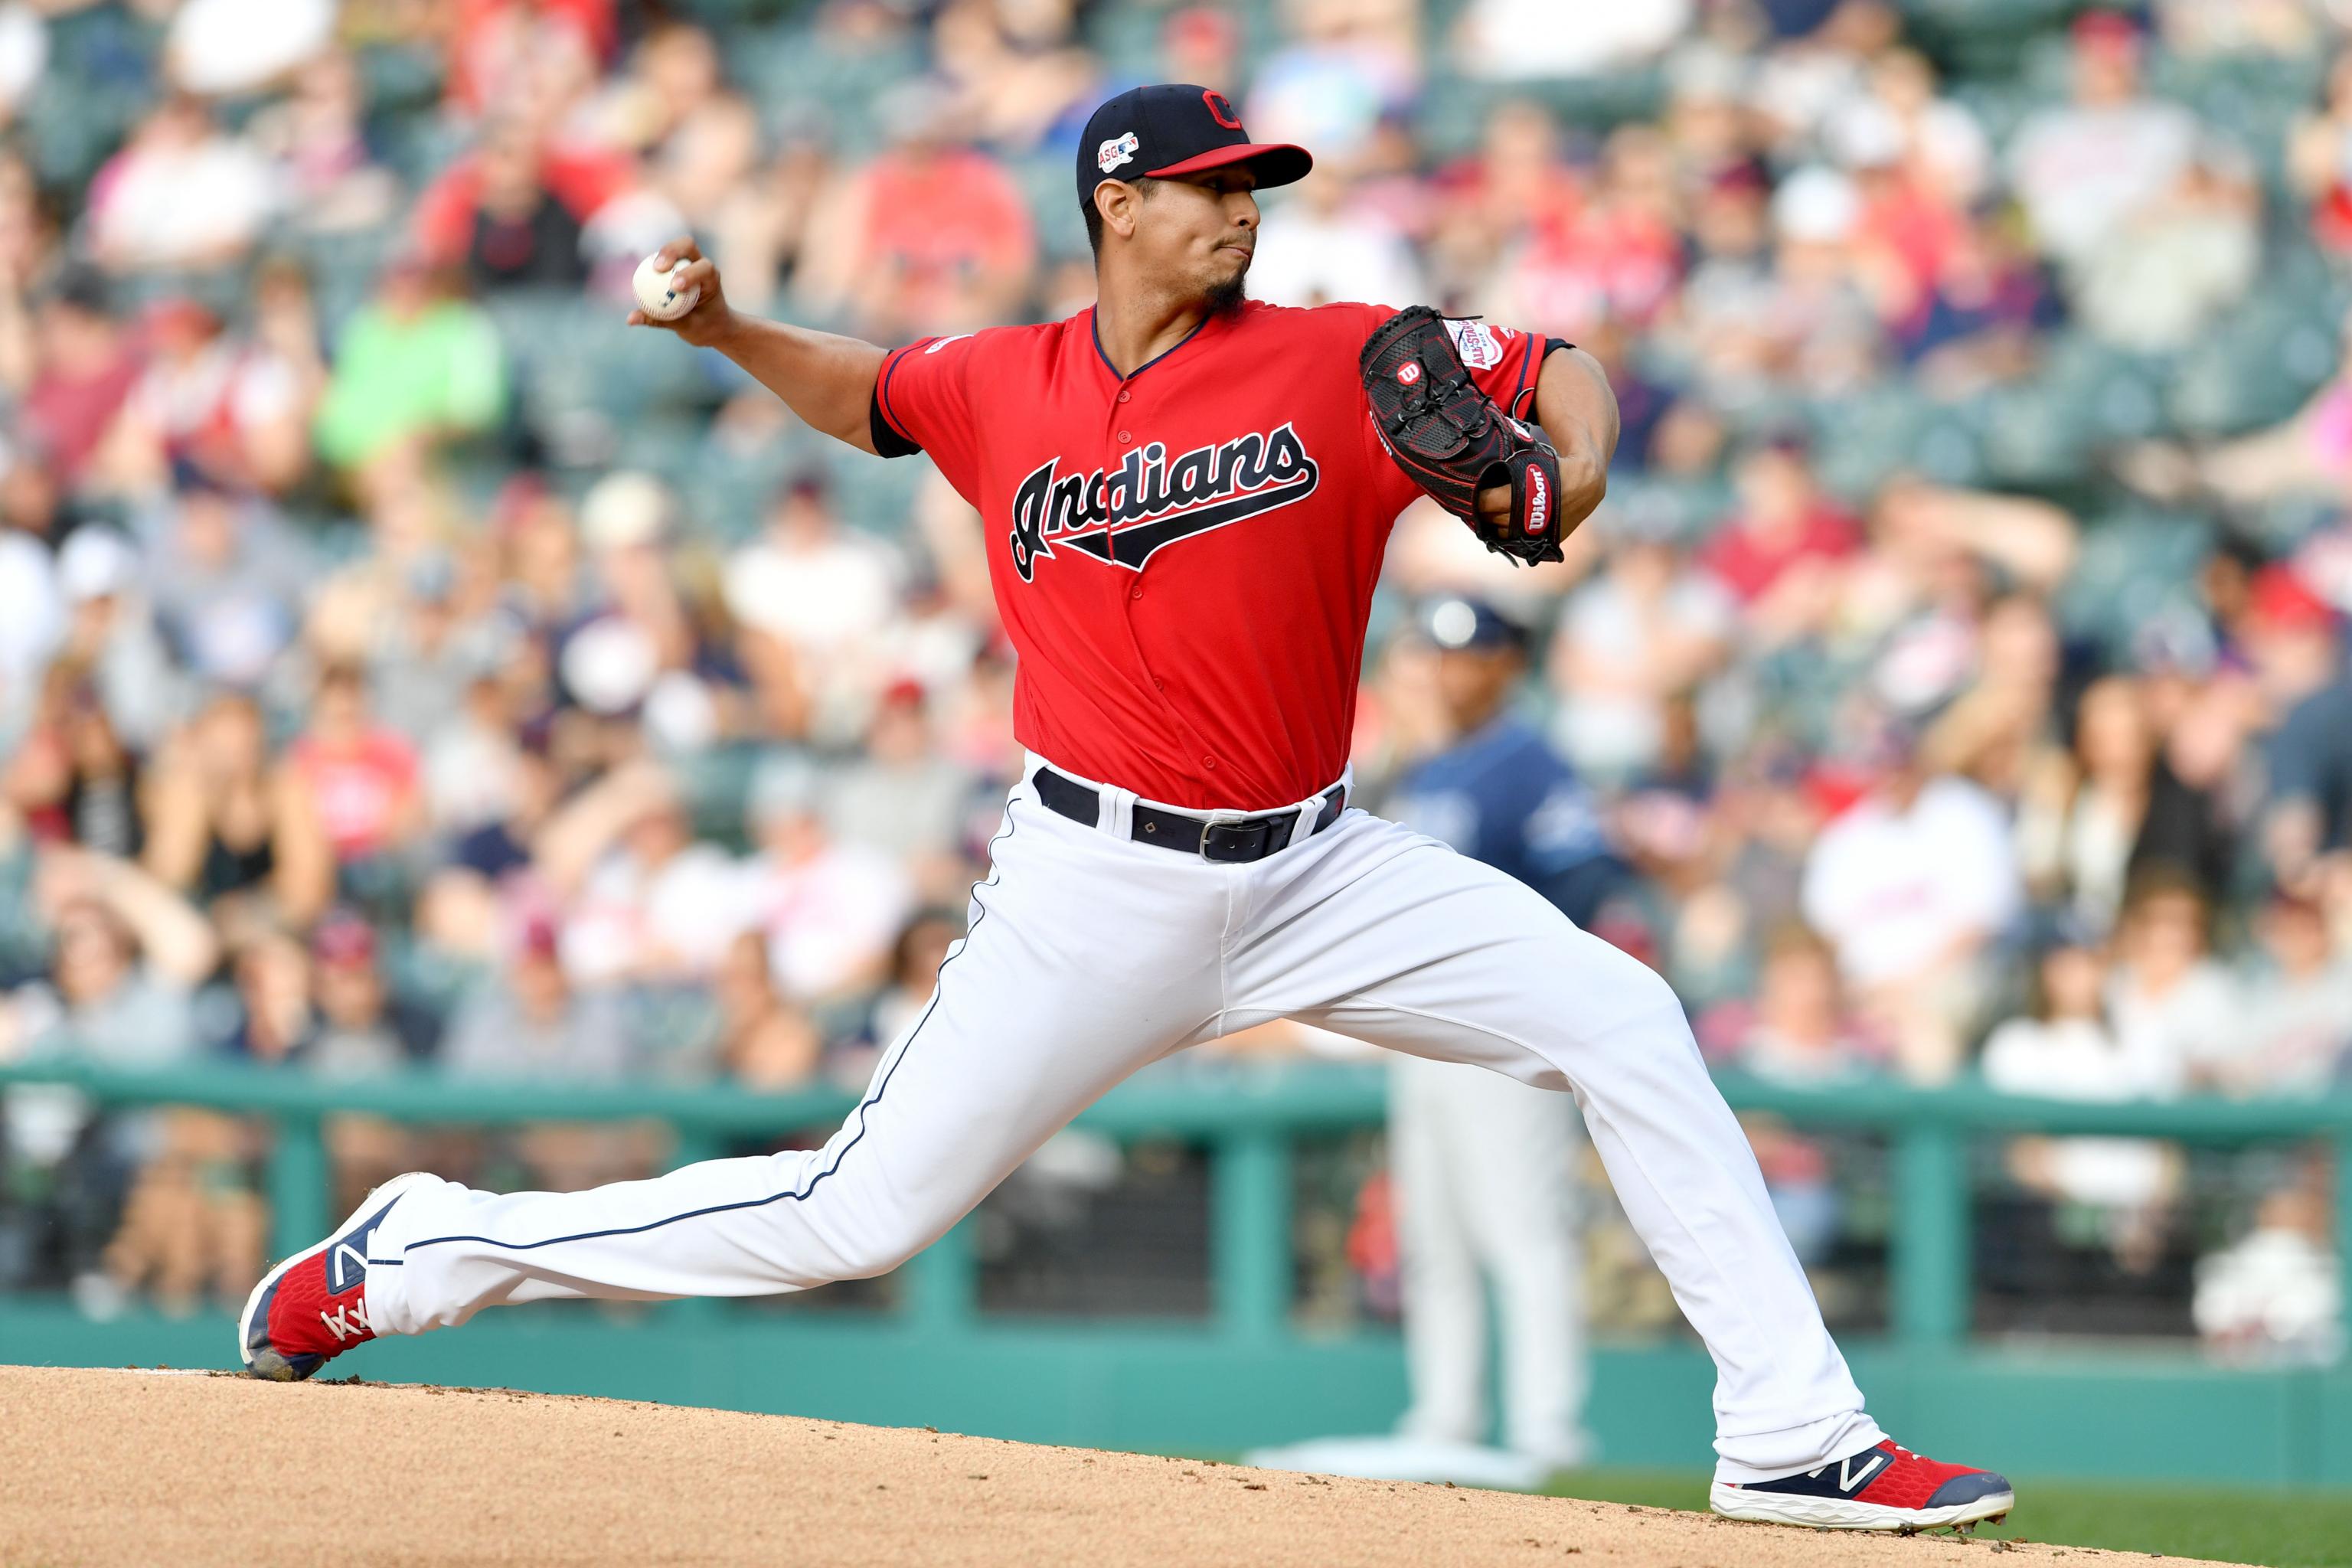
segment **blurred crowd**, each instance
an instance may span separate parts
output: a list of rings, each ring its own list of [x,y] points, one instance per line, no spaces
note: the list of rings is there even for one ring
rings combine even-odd
[[[2080,1099],[2324,1092],[2352,1055],[2352,365],[2338,328],[2352,293],[2352,6],[2340,0],[1615,0],[1565,25],[1544,0],[0,0],[0,1053],[160,1066],[232,1058],[329,1074],[424,1065],[477,1077],[851,1083],[926,994],[1020,754],[978,530],[926,464],[880,465],[824,446],[723,362],[621,323],[635,260],[678,231],[699,236],[738,306],[891,342],[1077,310],[1093,282],[1066,181],[1077,126],[1100,98],[1142,79],[1197,80],[1231,93],[1256,137],[1311,146],[1316,174],[1268,202],[1250,291],[1275,302],[1423,301],[1574,340],[1610,367],[1625,416],[1612,496],[1557,569],[1512,574],[1433,507],[1408,511],[1392,543],[1359,718],[1360,799],[1454,738],[1412,604],[1456,592],[1486,598],[1535,638],[1524,700],[1596,795],[1627,876],[1597,921],[1673,979],[1713,1061],[1808,1084],[1876,1073]],[[10,1202],[79,1193],[121,1225],[0,1228],[0,1279],[76,1273],[188,1300],[258,1266],[252,1131],[188,1112],[95,1122],[67,1100],[19,1089],[6,1100]],[[2093,1225],[2121,1268],[2160,1254],[2184,1185],[2177,1152],[2142,1142],[2026,1140],[2008,1153],[2010,1179]],[[2289,1161],[2250,1200],[2252,1237],[2210,1268],[2214,1333],[2239,1332],[2227,1303],[2328,1278],[2326,1171]],[[625,1173],[659,1156],[642,1139],[548,1131],[474,1155],[540,1182]],[[1838,1225],[1828,1161],[1802,1136],[1759,1125],[1758,1143],[1801,1248]],[[415,1157],[402,1134],[352,1123],[335,1141],[347,1184]]]

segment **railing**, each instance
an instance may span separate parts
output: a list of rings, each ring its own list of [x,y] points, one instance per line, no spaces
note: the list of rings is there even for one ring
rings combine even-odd
[[[1956,1345],[1969,1331],[1971,1262],[1969,1139],[2025,1132],[2119,1135],[2228,1146],[2280,1139],[2327,1138],[2335,1152],[2336,1248],[2352,1311],[2352,1095],[2298,1100],[2217,1100],[2090,1104],[2005,1097],[1972,1082],[1930,1090],[1884,1081],[1801,1089],[1730,1075],[1717,1081],[1735,1110],[1770,1112],[1801,1127],[1840,1127],[1884,1133],[1892,1145],[1895,1217],[1890,1235],[1890,1322],[1899,1345],[1932,1352]],[[55,1061],[0,1065],[0,1083],[67,1084],[104,1106],[185,1105],[260,1116],[277,1126],[267,1176],[278,1254],[313,1242],[331,1222],[323,1119],[355,1112],[405,1123],[662,1121],[675,1130],[680,1163],[715,1155],[729,1136],[770,1135],[833,1123],[856,1103],[856,1095],[828,1089],[782,1095],[649,1084],[604,1087],[460,1082],[426,1073],[341,1080],[242,1065],[208,1065],[159,1072],[120,1072]],[[1212,1152],[1213,1301],[1220,1331],[1259,1342],[1286,1333],[1291,1309],[1291,1152],[1300,1136],[1379,1125],[1385,1117],[1385,1085],[1379,1068],[1323,1064],[1220,1063],[1150,1075],[1120,1087],[1078,1117],[1076,1125],[1125,1142],[1162,1136],[1203,1144]],[[977,1266],[961,1226],[914,1261],[904,1309],[919,1322],[963,1322],[976,1314]]]

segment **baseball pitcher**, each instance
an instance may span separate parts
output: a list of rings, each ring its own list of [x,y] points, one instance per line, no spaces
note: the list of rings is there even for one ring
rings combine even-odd
[[[715,266],[682,239],[656,258],[692,308],[660,325],[731,358],[817,429],[886,458],[924,451],[982,517],[995,596],[1019,660],[1014,724],[1030,755],[929,1007],[885,1055],[862,1101],[822,1150],[694,1163],[660,1178],[568,1194],[488,1194],[420,1173],[390,1182],[326,1238],[263,1279],[238,1322],[239,1356],[257,1376],[298,1380],[367,1338],[453,1328],[485,1308],[560,1299],[764,1295],[889,1271],[939,1237],[1076,1113],[1146,1063],[1265,1020],[1290,1016],[1417,1057],[1473,1064],[1575,1097],[1623,1205],[1717,1365],[1715,1509],[1739,1518],[1877,1530],[1976,1522],[2012,1507],[2005,1479],[1902,1450],[1874,1424],[1776,1219],[1746,1139],[1712,1084],[1666,983],[1504,873],[1350,805],[1348,746],[1369,609],[1392,520],[1428,493],[1499,552],[1539,563],[1601,500],[1618,419],[1596,363],[1567,343],[1505,327],[1366,304],[1278,309],[1246,298],[1261,190],[1307,175],[1306,150],[1252,142],[1223,96],[1193,85],[1123,92],[1095,111],[1078,149],[1076,197],[1097,258],[1097,304],[1068,319],[882,348],[731,311]]]

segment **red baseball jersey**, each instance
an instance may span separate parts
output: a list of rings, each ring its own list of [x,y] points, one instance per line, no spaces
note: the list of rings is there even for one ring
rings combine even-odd
[[[1074,773],[1179,807],[1261,810],[1299,802],[1338,777],[1346,764],[1369,612],[1388,536],[1397,516],[1419,493],[1381,447],[1358,374],[1362,342],[1393,310],[1354,303],[1300,310],[1254,302],[1210,320],[1177,346],[1123,378],[1099,349],[1091,308],[1066,321],[922,341],[887,355],[877,384],[877,444],[890,456],[921,448],[983,519],[994,596],[1017,658],[1015,736],[1031,750]],[[1528,405],[1548,340],[1475,321],[1454,322],[1456,341],[1481,386],[1508,411]]]

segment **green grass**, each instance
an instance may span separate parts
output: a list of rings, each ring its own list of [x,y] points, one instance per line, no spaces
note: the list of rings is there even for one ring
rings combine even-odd
[[[1978,1539],[2004,1538],[2142,1552],[2275,1568],[2352,1568],[2352,1492],[2236,1489],[2147,1484],[2126,1485],[2019,1479],[2020,1507],[2003,1526],[1979,1529]],[[1600,1469],[1570,1474],[1546,1489],[1554,1495],[1678,1509],[1705,1510],[1707,1478],[1701,1472]]]

